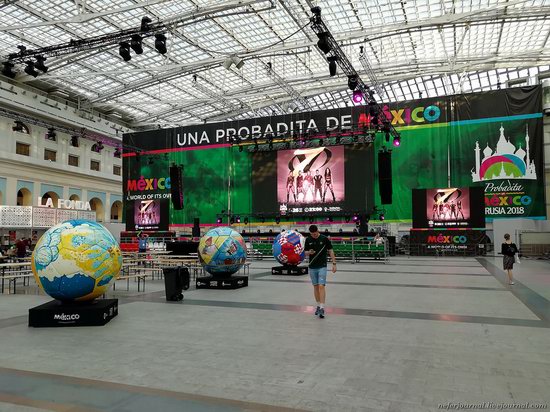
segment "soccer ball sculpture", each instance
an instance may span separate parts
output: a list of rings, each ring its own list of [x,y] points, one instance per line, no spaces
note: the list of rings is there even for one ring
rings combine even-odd
[[[245,262],[247,257],[245,241],[240,234],[229,227],[218,227],[207,232],[201,239],[199,243],[198,253],[199,259],[205,270],[212,275],[216,277],[228,277],[237,272]]]
[[[273,255],[277,261],[283,265],[290,265],[295,266],[300,264],[305,259],[305,252],[304,248],[305,242],[305,238],[298,232],[293,230],[289,230],[279,234],[276,238],[273,245]]]
[[[122,264],[122,256],[118,243],[109,231],[99,224],[95,222],[84,220],[68,220],[49,229],[38,241],[31,258],[31,266],[37,283],[49,296],[62,301],[90,301],[105,293],[111,283],[119,274]]]

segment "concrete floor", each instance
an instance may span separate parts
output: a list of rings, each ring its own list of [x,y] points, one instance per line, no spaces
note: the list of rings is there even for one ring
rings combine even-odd
[[[312,290],[307,277],[270,276],[271,261],[253,261],[249,287],[232,291],[188,290],[182,303],[165,302],[163,280],[147,281],[146,292],[137,292],[133,283],[129,292],[119,290],[112,294],[120,299],[119,316],[104,327],[86,328],[32,329],[27,327],[27,309],[49,300],[33,286],[19,289],[20,295],[0,295],[0,411],[280,411],[295,410],[324,411],[438,411],[438,404],[492,402],[498,405],[525,402],[550,404],[550,262],[524,260],[516,271],[516,286],[505,284],[500,259],[398,257],[385,264],[377,263],[354,264],[338,263],[338,274],[329,276],[326,320],[315,318]]]

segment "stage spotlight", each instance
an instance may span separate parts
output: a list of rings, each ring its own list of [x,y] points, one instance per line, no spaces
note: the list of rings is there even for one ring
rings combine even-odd
[[[24,130],[23,123],[21,121],[17,120],[16,120],[14,124],[14,126],[12,126],[12,130],[16,132],[23,132]]]
[[[317,45],[321,51],[322,51],[326,54],[328,54],[331,50],[332,49],[329,41],[329,33],[325,32],[321,33],[318,33],[317,35],[319,39],[317,43]]]
[[[337,71],[337,65],[336,63],[338,59],[336,56],[331,56],[328,58],[329,66],[329,73],[331,77],[335,76]]]
[[[134,34],[131,38],[130,46],[135,53],[139,55],[143,53],[142,38],[140,35]]]
[[[166,42],[167,39],[165,35],[161,33],[159,33],[155,35],[155,48],[159,53],[163,55],[167,53],[167,49]]]
[[[385,216],[384,213],[380,213],[379,215],[379,219],[380,221],[384,221],[385,220]]]
[[[14,66],[14,64],[8,61],[2,63],[3,65],[2,72],[1,70],[2,75],[3,75],[10,78],[15,78],[16,74],[13,70]]]
[[[244,224],[247,225],[249,224],[249,220],[248,217],[245,217],[244,220]]]
[[[345,222],[348,223],[350,222],[351,218],[349,215],[346,215],[345,218]]]
[[[356,214],[354,214],[353,217],[353,222],[358,222],[359,220],[359,216]]]
[[[56,141],[56,136],[57,136],[55,132],[55,128],[51,127],[49,127],[47,132],[45,136],[47,140]]]
[[[265,218],[263,215],[260,219],[261,223],[265,223]]]
[[[123,58],[125,62],[131,61],[130,44],[127,42],[120,42],[119,45],[120,45],[119,49],[119,53],[122,58]]]
[[[46,65],[45,67],[45,62],[47,59],[43,56],[36,56],[36,59],[35,68],[45,73],[48,71],[48,67]]]
[[[240,216],[237,216],[236,219],[236,223],[240,224],[241,222],[241,220]]]
[[[352,99],[354,103],[361,103],[363,100],[363,95],[361,91],[359,90],[357,90],[353,92],[353,96]]]
[[[222,218],[221,217],[217,217],[217,222],[216,220],[217,224],[221,224],[222,222]]]
[[[32,76],[36,78],[37,77],[39,73],[35,70],[35,66],[34,62],[29,60],[25,63],[27,64],[24,70],[27,74]]]
[[[359,80],[357,76],[353,75],[349,75],[351,76],[348,76],[348,88],[353,91],[356,89]]]
[[[399,147],[400,145],[400,137],[398,136],[396,137],[394,137],[393,142],[393,146],[395,147]]]
[[[230,219],[230,223],[231,225],[235,223],[235,221],[234,217],[231,217]]]
[[[149,31],[151,29],[150,27],[150,23],[152,23],[152,19],[147,16],[144,16],[141,20],[141,26],[140,30],[143,32]]]
[[[280,224],[280,220],[281,220],[280,216],[276,216],[275,220],[276,224]]]

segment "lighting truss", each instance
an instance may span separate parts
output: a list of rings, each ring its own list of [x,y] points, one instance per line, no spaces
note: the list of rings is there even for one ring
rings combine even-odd
[[[372,115],[376,115],[378,121],[381,125],[381,129],[390,135],[395,139],[399,139],[400,135],[387,119],[382,110],[382,108],[376,101],[374,97],[374,92],[361,78],[322,19],[321,14],[321,8],[317,6],[311,8],[313,15],[310,19],[310,26],[317,36],[325,40],[325,46],[330,49],[326,54],[327,62],[335,61],[340,68],[348,77],[357,79],[357,85],[355,89],[361,91]]]
[[[353,129],[342,132],[336,131],[323,133],[319,132],[308,132],[299,134],[298,132],[290,131],[285,134],[274,137],[270,135],[263,136],[258,138],[249,136],[245,139],[241,140],[234,137],[231,142],[231,146],[239,148],[239,151],[245,150],[248,152],[269,151],[273,151],[319,147],[356,144],[369,145],[373,143],[376,137],[376,129],[360,128],[355,125]]]
[[[376,74],[367,58],[366,53],[363,52],[363,48],[362,47],[359,56],[359,60],[363,67],[367,75],[369,82],[371,86],[376,92],[379,98],[382,99],[384,96],[384,89],[382,85],[379,81]]]
[[[265,66],[266,71],[271,80],[284,90],[293,100],[296,103],[302,106],[303,110],[308,110],[312,111],[314,110],[306,98],[305,98],[293,87],[283,78],[276,73],[273,69],[271,63],[266,63]]]
[[[190,21],[195,21],[213,14],[225,11],[233,7],[245,7],[257,3],[256,1],[249,0],[245,1],[236,1],[210,7],[198,8],[192,12],[184,14],[180,16],[156,23],[152,22],[148,23],[146,29],[140,26],[135,28],[122,30],[104,35],[76,40],[72,39],[67,43],[34,49],[22,49],[17,53],[12,53],[2,58],[4,60],[19,63],[23,63],[30,58],[38,56],[46,56],[55,57],[90,50],[95,50],[103,48],[110,45],[116,45],[122,41],[129,41],[133,35],[139,35],[141,38],[152,37],[156,34],[165,34],[168,30],[173,30],[181,25]],[[223,18],[223,14],[219,16]]]

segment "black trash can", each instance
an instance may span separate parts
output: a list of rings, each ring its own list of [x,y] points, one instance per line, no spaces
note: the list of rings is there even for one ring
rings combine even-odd
[[[168,301],[181,301],[183,297],[182,291],[188,289],[190,284],[190,278],[188,269],[184,267],[171,267],[163,269],[165,285],[166,299]]]

